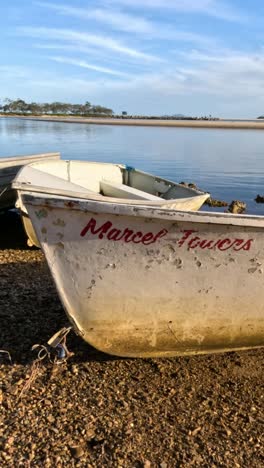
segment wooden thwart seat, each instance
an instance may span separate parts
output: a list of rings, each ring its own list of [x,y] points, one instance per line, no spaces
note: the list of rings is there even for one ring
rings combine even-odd
[[[160,197],[156,196],[132,187],[119,183],[112,182],[105,180],[100,182],[101,193],[106,196],[118,198],[133,199],[153,201],[160,201]]]

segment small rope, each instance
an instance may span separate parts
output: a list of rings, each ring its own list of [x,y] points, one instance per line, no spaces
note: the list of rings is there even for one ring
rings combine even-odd
[[[54,365],[60,364],[66,361],[70,357],[74,354],[67,349],[66,342],[66,338],[72,327],[65,328],[65,327],[58,332],[54,334],[52,338],[48,341],[47,345],[36,344],[32,346],[31,351],[38,350],[37,358],[32,362],[31,367],[31,373],[28,379],[25,383],[18,397],[19,401],[30,388],[39,375],[41,369],[41,365],[46,358]],[[52,351],[54,351],[58,354],[53,358],[52,355]]]
[[[40,372],[40,362],[37,358],[36,360],[34,360],[31,366],[31,373],[28,379],[25,383],[19,395],[18,396],[18,400],[20,400],[29,389],[38,376]]]

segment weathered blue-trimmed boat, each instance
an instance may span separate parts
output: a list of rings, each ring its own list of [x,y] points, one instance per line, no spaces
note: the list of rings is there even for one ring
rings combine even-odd
[[[79,197],[83,199],[100,200],[108,203],[113,202],[124,204],[134,203],[139,206],[156,206],[163,208],[182,210],[198,210],[209,196],[209,194],[193,188],[167,180],[121,164],[117,164],[69,160],[71,161],[61,160],[57,161],[43,161],[28,165],[17,176],[12,187],[18,191],[18,200],[17,207],[20,209],[29,244],[40,246],[20,195],[24,190],[29,188],[36,193],[49,193],[71,197]]]

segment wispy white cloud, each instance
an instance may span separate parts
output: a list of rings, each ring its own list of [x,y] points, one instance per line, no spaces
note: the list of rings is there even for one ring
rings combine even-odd
[[[83,60],[80,60],[66,57],[58,56],[50,56],[49,59],[59,63],[63,63],[83,68],[102,73],[121,77],[126,77],[130,76],[126,73],[115,70],[108,68],[92,64],[89,63]]]
[[[259,98],[263,95],[264,67],[264,59],[259,55],[254,54],[250,55],[238,53],[230,50],[228,53],[226,50],[225,56],[201,56],[183,66],[174,67],[150,73],[143,73],[137,76],[131,76],[130,78],[118,81],[109,79],[104,81],[104,88],[113,91],[127,92],[137,102],[138,96],[146,94],[154,96],[162,102],[162,99],[170,96],[171,98],[179,96],[192,97],[198,95],[209,96],[219,96],[219,98],[244,99],[244,97]],[[93,88],[96,93],[100,93],[101,82]]]
[[[215,51],[215,53],[205,54],[198,51],[193,51],[185,54],[186,65],[179,67],[179,71],[185,78],[186,82],[193,92],[203,92],[207,94],[215,94],[225,96],[231,98],[235,96],[241,96],[242,99],[246,96],[261,96],[264,77],[264,58],[261,52],[248,54],[227,49],[223,51]]]
[[[35,43],[34,42],[33,47],[37,49],[48,50],[60,50],[79,53],[80,52],[98,57],[99,52],[98,49],[96,49],[92,47],[77,45],[78,44],[61,43],[55,42],[57,43],[49,43],[43,42],[45,43]]]
[[[35,2],[36,5],[50,9],[59,13],[59,14],[78,18],[82,20],[91,19],[110,26],[114,29],[126,32],[141,33],[151,33],[155,30],[151,22],[140,16],[123,12],[118,10],[114,10],[97,8],[83,8],[54,3],[39,1],[41,2]]]
[[[264,57],[263,53],[259,51],[255,53],[244,53],[240,51],[226,49],[218,50],[206,53],[197,50],[193,50],[181,54],[185,59],[187,63],[191,63],[193,67],[197,62],[197,68],[198,72],[202,68],[208,67],[211,69],[216,70],[220,73],[221,70],[235,74],[254,74],[260,73],[264,75]]]
[[[99,79],[80,79],[69,72],[67,78],[62,77],[58,69],[51,70],[39,78],[38,70],[33,67],[29,70],[23,68],[4,65],[0,66],[1,83],[16,79],[17,76],[23,77],[24,86],[29,86],[34,81],[35,86],[37,82],[43,86],[61,90],[62,94],[68,86],[72,96],[85,94],[86,90],[98,97],[107,90],[111,93],[119,91],[125,93],[140,106],[139,96],[146,94],[154,96],[162,102],[162,98],[182,96],[188,97],[198,95],[202,95],[206,97],[217,96],[227,99],[242,99],[249,98],[261,100],[263,95],[264,70],[264,57],[261,50],[256,53],[247,54],[233,50],[226,49],[205,53],[195,49],[182,55],[183,61],[182,65],[170,64],[151,72],[144,72],[122,76],[122,72],[117,71],[110,68],[94,65],[82,60],[62,56],[49,57],[54,61],[102,72],[106,76]],[[80,86],[76,88],[77,82]]]
[[[130,75],[134,73],[143,73],[144,71],[153,67],[153,62],[149,61],[136,61],[126,56],[108,52],[108,50],[100,49],[83,45],[77,44],[53,42],[47,42],[39,43],[37,42],[32,45],[36,49],[43,51],[51,52],[61,56],[69,58],[73,58],[79,60],[84,60],[89,63],[93,62],[100,65],[104,68],[108,68],[114,70],[121,70],[121,73],[129,73]],[[47,56],[43,55],[43,59]]]
[[[142,36],[145,40],[160,39],[174,41],[180,41],[194,43],[202,45],[212,44],[212,38],[205,35],[182,30],[165,22],[154,22],[147,19],[142,16],[135,15],[130,13],[126,13],[116,10],[94,8],[88,8],[72,7],[67,5],[40,1],[41,2],[36,2],[36,5],[50,9],[57,12],[59,14],[78,18],[82,20],[91,19],[110,27],[115,30],[127,33],[135,33]]]
[[[108,0],[107,3],[113,5],[118,5],[124,7],[128,7],[142,9],[151,9],[172,10],[183,13],[190,14],[201,14],[232,22],[244,22],[248,20],[248,16],[243,12],[224,1],[220,0],[148,0],[127,0]]]
[[[31,37],[48,40],[62,40],[73,43],[84,44],[104,49],[107,49],[117,53],[123,54],[132,58],[139,60],[158,62],[162,61],[162,59],[158,57],[127,46],[111,37],[103,36],[76,31],[69,29],[65,29],[42,27],[21,27],[18,31],[22,34]]]

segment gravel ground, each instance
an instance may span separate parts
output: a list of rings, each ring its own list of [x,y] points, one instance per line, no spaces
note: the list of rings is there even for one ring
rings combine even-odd
[[[44,343],[59,329],[68,323],[52,282],[41,251],[27,249],[20,222],[14,214],[0,215],[0,284],[1,348],[9,352],[12,358],[11,364],[6,354],[1,353],[0,375],[2,380],[1,433],[0,467],[133,467],[137,468],[204,467],[264,467],[263,432],[263,373],[264,349],[218,355],[163,359],[123,359],[110,357],[96,351],[72,333],[68,337],[68,347],[75,354],[66,362],[58,366],[44,360],[35,371],[35,378],[29,387],[29,380],[33,370],[32,363],[36,356],[30,347],[36,343]]]

